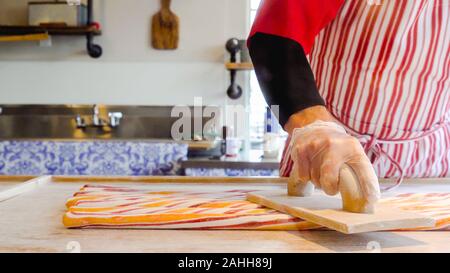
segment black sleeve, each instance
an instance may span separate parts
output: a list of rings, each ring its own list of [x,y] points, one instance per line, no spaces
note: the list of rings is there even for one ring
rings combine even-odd
[[[251,57],[261,89],[269,106],[275,105],[279,105],[279,115],[278,120],[283,127],[291,115],[306,108],[319,105],[325,105],[324,101],[318,92],[314,76],[309,63],[302,46],[294,40],[273,35],[257,33],[249,39],[249,49]]]

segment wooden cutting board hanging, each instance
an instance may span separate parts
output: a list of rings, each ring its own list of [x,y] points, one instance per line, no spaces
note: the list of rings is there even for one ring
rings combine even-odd
[[[179,34],[179,19],[177,15],[173,13],[170,9],[171,0],[161,0],[161,8],[159,12],[155,14],[152,18],[152,23],[151,30],[152,28],[151,39],[152,47],[156,49],[163,50],[173,50],[178,48]]]

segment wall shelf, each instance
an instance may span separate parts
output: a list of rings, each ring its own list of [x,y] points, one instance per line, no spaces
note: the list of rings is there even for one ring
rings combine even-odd
[[[6,25],[0,26],[0,41],[30,41],[34,39],[39,41],[39,35],[51,35],[60,36],[64,35],[69,36],[85,36],[87,41],[86,47],[89,55],[93,58],[98,58],[102,55],[103,51],[101,47],[93,42],[93,37],[102,34],[98,24],[93,22],[93,0],[88,0],[86,5],[87,9],[87,22],[86,26],[31,26],[23,25],[17,26]]]
[[[243,71],[248,70],[253,70],[254,68],[252,63],[242,63],[226,62],[225,65],[226,69],[231,70]]]
[[[95,26],[70,27],[69,26],[65,27],[41,26],[6,26],[0,25],[0,36],[11,35],[24,35],[35,34],[46,33],[50,35],[75,35],[73,36],[79,35],[83,36],[91,33],[96,36],[101,35],[101,31]]]

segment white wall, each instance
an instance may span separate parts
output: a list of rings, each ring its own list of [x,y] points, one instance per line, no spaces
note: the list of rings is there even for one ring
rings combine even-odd
[[[229,37],[245,38],[247,32],[248,0],[172,0],[172,9],[180,18],[180,40],[179,49],[174,51],[161,51],[153,50],[150,45],[150,18],[159,8],[159,0],[95,0],[95,20],[102,25],[103,35],[95,38],[95,42],[103,47],[104,53],[100,59],[92,59],[85,53],[85,39],[81,37],[53,37],[53,46],[48,48],[38,46],[36,42],[16,43],[0,43],[0,104],[11,103],[62,103],[66,104],[89,103],[157,105],[193,104],[193,96],[202,96],[205,103],[222,105],[230,102],[226,97],[226,89],[229,83],[229,76],[222,65],[227,55],[223,45]],[[0,0],[0,24],[26,24],[27,19],[26,8],[27,0]],[[240,79],[243,86],[243,75]]]

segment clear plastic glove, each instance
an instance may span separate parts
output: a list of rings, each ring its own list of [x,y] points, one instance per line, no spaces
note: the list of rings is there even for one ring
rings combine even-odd
[[[380,193],[378,179],[371,163],[365,153],[363,148],[357,139],[347,134],[344,128],[333,122],[317,121],[302,128],[298,128],[293,131],[290,144],[291,146],[291,157],[294,162],[291,176],[305,185],[309,181],[329,195],[336,195],[339,191],[339,184],[340,170],[345,163],[353,170],[357,177],[362,194],[368,202],[375,202],[379,199]],[[310,192],[315,188],[310,186],[303,189]]]

